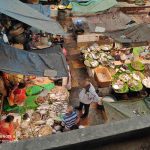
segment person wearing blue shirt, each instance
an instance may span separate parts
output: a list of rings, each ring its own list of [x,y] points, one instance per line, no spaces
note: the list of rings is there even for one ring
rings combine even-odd
[[[79,119],[76,112],[74,110],[72,106],[68,106],[65,114],[63,118],[62,124],[64,127],[64,131],[68,131],[71,130],[79,128],[77,126],[78,122],[79,124]]]

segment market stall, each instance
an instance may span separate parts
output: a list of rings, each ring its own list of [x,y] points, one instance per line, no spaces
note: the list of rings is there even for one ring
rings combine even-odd
[[[44,6],[40,5],[40,8],[38,7],[39,5],[26,4],[19,1],[2,1],[1,4],[0,12],[1,12],[0,16],[1,22],[1,31],[2,35],[0,35],[3,42],[7,43],[14,47],[28,51],[30,51],[33,49],[41,49],[50,47],[54,45],[60,45],[63,49],[63,42],[64,44],[63,36],[65,33],[62,27],[58,22],[51,18],[50,17],[50,13],[48,15],[48,9],[50,11],[50,6]],[[40,10],[37,11],[37,9],[40,9]]]
[[[0,36],[1,40],[0,46],[1,56],[0,66],[2,80],[2,84],[5,86],[7,94],[1,96],[5,97],[2,99],[0,104],[1,108],[1,121],[7,120],[7,117],[11,119],[14,117],[15,126],[15,130],[13,139],[17,140],[28,139],[32,137],[38,137],[53,134],[60,132],[62,119],[68,105],[69,95],[68,89],[71,89],[69,67],[66,61],[66,50],[64,53],[63,40],[64,31],[61,26],[47,14],[51,7],[45,7],[41,5],[28,5],[16,0],[11,1],[1,1],[0,13],[1,21],[1,28],[0,28],[2,35]],[[1,92],[2,94],[3,89],[1,87]]]
[[[22,105],[18,105],[16,104],[12,106],[10,104],[10,99],[4,101],[2,117],[3,120],[7,115],[13,115],[15,119],[14,122],[17,120],[18,122],[18,126],[15,131],[15,139],[18,140],[28,139],[32,137],[38,137],[53,134],[60,132],[61,128],[60,124],[62,120],[63,114],[65,114],[66,109],[68,104],[69,93],[65,87],[60,86],[56,86],[53,82],[53,81],[48,78],[44,77],[27,76],[23,79],[26,80],[26,96],[27,96]]]
[[[143,47],[125,48],[117,47],[117,44],[107,44],[103,45],[97,44],[96,43],[88,47],[82,47],[81,50],[84,59],[84,63],[88,70],[90,76],[96,79],[97,85],[101,88],[107,87],[111,86],[115,93],[129,93],[141,91],[144,89],[147,91],[147,89],[149,89],[148,81],[146,86],[146,81],[150,80],[149,79],[149,56],[150,52],[149,47]]]
[[[67,89],[67,83],[69,72],[67,63],[65,58],[61,50],[60,46],[53,46],[53,47],[41,50],[23,51],[19,49],[14,48],[7,44],[1,43],[0,48],[1,53],[0,70],[3,71],[2,75],[2,79],[6,87],[7,93],[4,98],[1,102],[1,119],[3,120],[6,116],[13,115],[15,123],[17,121],[18,126],[15,131],[15,139],[19,140],[23,139],[27,139],[33,137],[48,135],[60,131],[61,127],[60,124],[62,120],[62,117],[66,110],[67,104],[68,106],[69,93]],[[61,85],[56,83],[57,79],[65,78],[65,83],[63,80]],[[25,85],[22,87],[20,87],[20,83]],[[29,130],[26,128],[30,126]],[[2,88],[1,91],[2,94]]]
[[[64,32],[62,28],[59,23],[52,19],[45,16],[39,12],[35,10],[27,5],[19,1],[15,0],[3,0],[2,2],[1,0],[0,11],[1,13],[6,14],[6,15],[16,19],[38,29],[43,30],[46,32],[54,34],[58,34],[60,35],[64,34]]]
[[[61,51],[60,47],[54,47],[54,51],[53,49],[51,53],[51,50],[52,48],[45,50],[48,51],[47,53],[43,51],[43,52],[39,53],[24,51],[14,48],[6,44],[0,44],[1,57],[0,70],[6,72],[18,73],[28,75],[33,75],[42,76],[61,77],[66,77],[68,76],[68,72],[66,60],[62,52]]]

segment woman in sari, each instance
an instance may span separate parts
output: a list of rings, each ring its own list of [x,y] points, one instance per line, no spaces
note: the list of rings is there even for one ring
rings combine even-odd
[[[23,105],[24,102],[26,98],[26,92],[25,85],[26,87],[25,83],[19,83],[19,85],[12,90],[10,95],[9,98],[9,105],[12,106],[16,104],[17,105]]]
[[[11,141],[15,140],[15,135],[14,137],[15,133],[15,127],[13,122],[14,118],[14,116],[10,115],[8,115],[5,120],[0,121],[0,141],[3,142],[7,141]]]

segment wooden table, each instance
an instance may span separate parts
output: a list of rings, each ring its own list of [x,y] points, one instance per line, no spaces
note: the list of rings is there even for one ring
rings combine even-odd
[[[116,6],[114,7],[118,8],[125,13],[132,14],[138,14],[145,13],[149,13],[150,4],[149,0],[145,5],[135,5],[133,2],[133,4],[125,2],[118,2]]]

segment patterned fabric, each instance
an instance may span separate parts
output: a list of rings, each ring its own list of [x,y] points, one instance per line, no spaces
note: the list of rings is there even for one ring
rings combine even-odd
[[[12,106],[16,104],[19,105],[23,103],[25,101],[26,97],[26,90],[24,89],[14,89],[16,90],[12,91],[9,97],[9,102],[10,106]]]
[[[76,124],[77,117],[77,113],[75,111],[73,112],[72,113],[68,115],[66,114],[63,118],[63,122],[65,125],[65,127],[70,128],[74,125]]]

